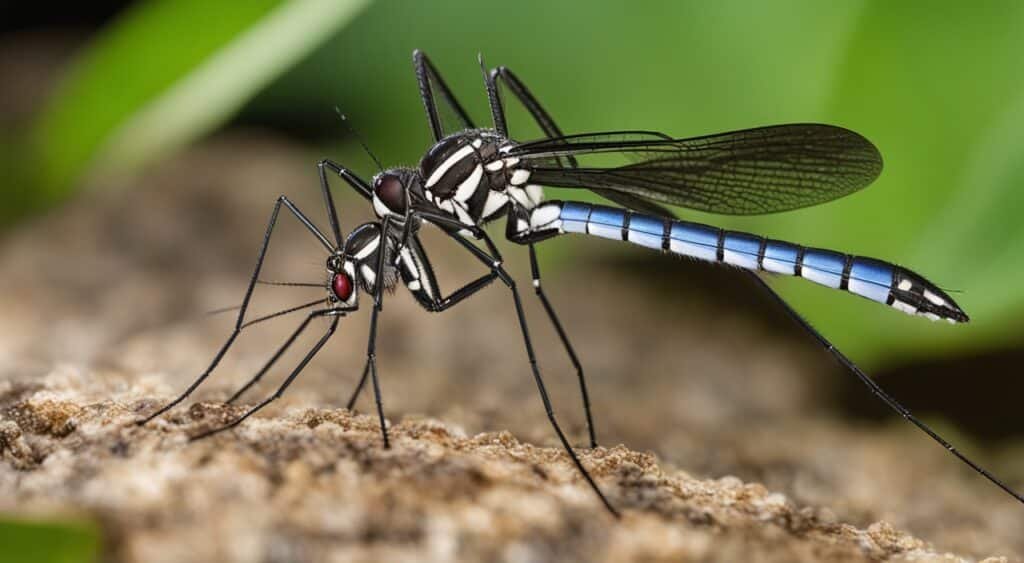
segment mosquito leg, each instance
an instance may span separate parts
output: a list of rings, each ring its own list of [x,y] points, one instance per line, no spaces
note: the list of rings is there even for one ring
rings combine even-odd
[[[529,247],[530,261],[534,290],[543,305],[548,317],[558,334],[565,350],[576,370],[584,409],[586,417],[591,448],[597,448],[596,434],[592,418],[591,409],[583,367],[555,311],[544,292],[541,284],[540,271],[534,244],[530,242]]]
[[[287,340],[252,378],[229,398],[225,404],[232,404],[240,398],[246,391],[259,382],[262,378],[276,363],[280,358],[294,342],[298,338],[300,331],[295,331]],[[300,328],[304,328],[308,323],[308,319],[301,324]],[[314,311],[313,316],[319,314]]]
[[[342,245],[342,239],[340,223],[327,177],[325,168],[330,161],[324,160],[318,163],[318,174],[326,211],[331,227],[331,231],[334,236],[336,245],[339,249]],[[340,176],[342,171],[341,167],[337,167],[337,172]]]
[[[565,450],[590,487],[599,498],[606,508],[615,517],[619,519],[620,515],[598,487],[573,450],[556,419],[534,352],[519,294],[515,283],[502,267],[496,266],[500,276],[509,288],[512,294],[518,320],[531,369],[548,418]]]
[[[230,397],[225,403],[232,404],[237,400],[250,388],[259,382],[265,374],[269,371],[279,358],[280,353],[274,355],[253,377]],[[293,307],[249,321],[242,325],[242,329],[289,313],[324,304],[324,299],[317,299],[317,300]]]
[[[382,396],[376,366],[376,345],[378,318],[382,307],[384,284],[384,279],[383,275],[387,252],[385,250],[391,224],[391,219],[389,215],[381,221],[381,244],[376,271],[374,290],[374,303],[371,312],[370,328],[367,347],[367,358],[363,376],[353,396],[355,400],[365,381],[367,370],[370,374],[384,447],[389,448],[390,444],[382,402]],[[349,401],[354,404],[354,399]]]
[[[611,504],[598,487],[575,453],[558,423],[537,363],[519,293],[515,282],[501,265],[502,259],[496,247],[485,232],[481,231],[482,238],[492,250],[493,260],[491,267],[512,293],[517,316],[531,369],[549,420],[564,448],[578,469],[594,492],[612,515],[619,519],[620,515]],[[468,248],[479,250],[468,241],[457,235],[451,236]],[[585,387],[584,396],[586,401]]]
[[[495,127],[505,136],[510,136],[505,121],[503,106],[501,106],[497,86],[499,80],[506,85],[513,94],[527,110],[548,138],[562,137],[564,134],[547,111],[543,107],[538,100],[526,86],[508,67],[501,66],[492,70],[489,77],[494,86],[494,92],[491,105],[494,116]],[[577,162],[575,158],[567,155],[566,159],[570,167],[577,168]]]
[[[199,434],[191,437],[192,441],[208,437],[214,434],[233,428],[252,415],[283,395],[284,392],[334,333],[341,316],[334,316],[326,332],[300,362],[273,395],[262,401],[228,424]],[[280,357],[294,342],[308,326],[313,319],[325,316],[331,311],[316,311],[307,316],[297,329],[279,349],[275,355],[274,360]]]
[[[359,177],[352,171],[331,160],[326,159],[316,164],[324,191],[324,198],[328,203],[328,208],[334,209],[334,204],[331,200],[330,186],[327,179],[327,171],[330,170],[336,174],[361,196],[369,200],[374,200],[374,189],[363,179]]]
[[[358,398],[362,391],[368,378],[370,369],[369,363],[367,362],[364,367],[364,369],[360,379],[356,387],[350,397],[346,405],[346,408],[351,411],[353,410]]]
[[[488,91],[495,127],[504,137],[509,135],[503,108],[497,86],[500,79],[528,111],[538,125],[548,137],[560,137],[564,134],[550,115],[526,86],[508,67],[501,66],[491,71],[488,83]],[[552,324],[558,333],[564,348],[577,373],[583,403],[586,416],[591,447],[597,447],[596,436],[583,369],[576,353],[553,307],[541,288],[540,272],[534,244],[530,242],[529,247],[531,267],[535,292],[542,304]],[[576,167],[578,162],[570,155],[566,160],[571,167]]]
[[[588,484],[610,513],[617,518],[620,516],[598,487],[575,453],[558,423],[537,363],[519,293],[515,282],[502,266],[502,256],[487,233],[480,228],[468,227],[471,233],[484,241],[492,254],[489,255],[467,240],[453,232],[448,233],[454,240],[464,247],[491,269],[494,274],[503,281],[512,294],[518,320],[531,369],[549,420],[565,450]],[[435,216],[429,213],[415,212],[417,216],[444,226],[455,228],[468,228],[455,220],[442,215]]]
[[[435,142],[440,141],[445,135],[435,98],[435,87],[440,97],[454,112],[465,129],[475,129],[471,119],[463,108],[458,102],[425,53],[416,49],[413,54],[414,68],[419,87],[421,98],[424,104],[432,134]]]
[[[413,292],[422,306],[432,312],[439,312],[447,310],[488,286],[499,276],[494,270],[472,281],[443,297],[429,298],[420,298],[419,292]],[[365,384],[370,373],[370,366],[368,362],[356,387],[347,404],[347,409],[352,410]]]
[[[789,317],[814,338],[848,371],[854,375],[876,396],[894,411],[917,427],[968,466],[1023,504],[1024,497],[981,466],[967,457],[904,407],[886,392],[844,354],[819,332],[758,275],[754,271],[745,270],[755,284],[764,289],[772,300],[780,306]]]
[[[143,425],[166,412],[183,401],[201,384],[205,381],[216,367],[246,325],[244,319],[255,286],[257,282],[282,205],[286,207],[329,251],[333,253],[333,248],[328,240],[298,208],[286,196],[280,196],[274,205],[259,252],[255,268],[249,282],[241,304],[234,329],[226,341],[216,354],[207,369],[179,396],[152,414],[138,421],[137,425]]]

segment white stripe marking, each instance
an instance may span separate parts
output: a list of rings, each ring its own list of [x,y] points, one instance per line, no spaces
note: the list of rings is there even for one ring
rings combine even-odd
[[[931,291],[925,290],[924,293],[924,297],[930,301],[934,304],[939,305],[945,305],[945,301],[940,297]]]
[[[519,169],[514,171],[510,179],[510,183],[515,186],[519,186],[526,183],[530,176],[530,172],[527,170]]]
[[[429,188],[436,184],[448,170],[468,155],[474,153],[474,147],[468,144],[457,151],[447,159],[431,174],[424,187]]]
[[[504,162],[501,160],[496,160],[486,165],[486,170],[491,172],[495,172],[501,170],[504,166]]]
[[[533,202],[534,206],[535,206],[541,203],[543,199],[543,190],[541,186],[532,184],[526,186],[526,192],[528,196]]]
[[[808,267],[805,262],[801,270],[801,277],[819,284],[836,289],[840,288],[841,282],[841,275],[815,268]]]
[[[371,286],[375,284],[376,275],[375,271],[368,265],[362,265],[361,270],[363,279]]]
[[[418,270],[417,265],[414,260],[410,251],[408,248],[403,248],[401,252],[401,256],[402,260],[406,263],[406,267],[410,270],[416,272],[418,277]]]
[[[366,246],[355,255],[355,257],[358,261],[364,259],[374,252],[379,246],[380,242],[380,236],[378,235]]]
[[[455,203],[454,208],[460,222],[469,225],[473,225],[475,224],[467,211],[461,204]]]
[[[470,175],[459,186],[454,196],[455,199],[461,202],[467,202],[472,196],[478,187],[483,174],[483,167],[478,164]]]
[[[795,275],[795,264],[790,261],[766,257],[762,261],[763,269],[768,272],[790,275]]]
[[[391,214],[390,210],[381,200],[375,195],[373,199],[373,206],[375,211],[378,216],[382,218],[386,216]]]
[[[723,261],[728,264],[739,267],[749,269],[757,269],[757,257],[745,252],[740,252],[726,248],[723,253]]]
[[[672,238],[670,241],[670,251],[674,253],[714,262],[717,261],[717,252],[715,248],[710,246],[698,244],[688,241]]]
[[[512,187],[508,187],[507,193],[518,203],[524,207],[532,210],[533,206],[525,192],[525,191],[520,188]]]
[[[910,314],[917,314],[918,310],[913,306],[907,303],[897,300],[893,302],[892,307],[903,312]]]
[[[487,199],[485,203],[482,216],[486,218],[497,211],[508,202],[508,197],[505,193],[490,191]]]
[[[535,230],[539,229],[548,228],[553,223],[558,220],[561,210],[557,205],[547,205],[536,208],[530,215],[530,227]]]

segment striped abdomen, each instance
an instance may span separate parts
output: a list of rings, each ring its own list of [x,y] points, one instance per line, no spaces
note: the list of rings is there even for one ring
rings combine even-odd
[[[907,313],[954,322],[966,322],[968,317],[947,294],[920,276],[901,267],[878,260],[772,240],[746,233],[729,231],[701,224],[663,219],[622,209],[582,203],[552,201],[537,207],[530,215],[530,230],[535,233],[557,230],[561,233],[581,233],[630,242],[643,246],[703,260],[720,262],[747,269],[799,276],[819,284],[847,291],[890,306]]]

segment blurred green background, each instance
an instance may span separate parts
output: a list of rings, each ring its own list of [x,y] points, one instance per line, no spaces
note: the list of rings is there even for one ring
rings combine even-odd
[[[430,143],[411,68],[412,49],[425,49],[468,109],[483,123],[488,114],[476,57],[481,52],[489,65],[507,64],[520,75],[567,132],[649,128],[680,137],[785,122],[825,121],[858,131],[878,145],[886,161],[882,177],[867,190],[831,204],[777,215],[739,219],[682,212],[688,218],[904,264],[952,291],[973,320],[968,326],[951,326],[902,315],[815,285],[784,279],[772,283],[850,356],[872,367],[999,353],[1019,360],[1024,312],[1024,227],[1017,217],[1024,206],[1024,9],[1020,2],[676,2],[616,3],[519,1],[510,3],[384,1],[304,2],[157,1],[98,5],[6,24],[5,42],[31,29],[70,29],[78,39],[52,95],[28,116],[6,124],[0,134],[1,226],[4,230],[63,203],[99,175],[131,173],[225,127],[256,123],[301,139],[369,176],[375,169],[336,118],[335,106],[349,114],[369,145],[386,164],[414,164]],[[538,133],[522,111],[511,112],[512,134],[525,139]],[[550,261],[557,271],[566,261]]]
[[[568,132],[639,128],[686,136],[774,123],[816,121],[839,124],[861,132],[879,146],[886,160],[883,175],[871,188],[838,202],[784,214],[751,218],[692,217],[775,237],[887,259],[912,267],[956,294],[974,320],[968,327],[951,327],[895,314],[808,284],[779,279],[780,290],[848,351],[862,360],[911,358],[1017,345],[1024,303],[1024,231],[1015,217],[1022,203],[1024,90],[1021,57],[1024,6],[1014,2],[899,4],[881,2],[663,3],[592,5],[518,1],[514,7],[473,3],[357,2],[245,3],[144,2],[116,10],[82,41],[53,96],[23,129],[4,131],[4,167],[17,182],[4,182],[4,224],[61,203],[91,174],[135,169],[233,122],[258,122],[323,145],[322,152],[373,173],[333,113],[336,106],[347,112],[385,163],[414,163],[430,142],[409,64],[412,48],[429,52],[464,103],[482,120],[487,114],[476,55],[516,69]],[[528,139],[537,133],[523,113],[512,113],[513,133]]]

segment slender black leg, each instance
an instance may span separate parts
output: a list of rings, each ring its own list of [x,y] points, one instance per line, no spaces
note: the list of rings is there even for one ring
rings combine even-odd
[[[342,237],[340,224],[328,181],[325,168],[327,161],[321,161],[318,165],[318,172],[322,194],[324,199],[325,207],[331,227],[331,231],[335,239],[336,246],[340,248],[342,245]]]
[[[524,106],[547,137],[554,138],[565,136],[563,132],[533,94],[517,76],[508,67],[502,66],[490,71],[490,82],[493,86],[493,94],[490,86],[488,89],[495,126],[503,136],[509,136],[503,108],[500,102],[500,96],[497,87],[498,81],[501,80]],[[577,160],[572,156],[567,156],[566,159],[570,167],[577,167]]]
[[[534,290],[541,302],[551,322],[558,334],[565,350],[577,372],[578,380],[589,433],[590,445],[593,449],[597,447],[596,431],[593,423],[590,404],[583,367],[554,309],[545,294],[541,283],[540,272],[534,244],[530,242],[529,247],[530,261]]]
[[[498,277],[498,273],[493,270],[453,291],[447,296],[438,298],[424,307],[432,312],[442,312],[454,306],[488,286]],[[370,364],[367,362],[361,377],[347,403],[347,409],[353,409],[370,373]]]
[[[435,96],[435,88],[440,98],[453,112],[463,129],[475,129],[471,119],[463,108],[458,102],[429,59],[423,51],[415,50],[413,54],[414,68],[419,87],[420,93],[427,115],[433,138],[436,143],[445,136],[445,130],[439,113]]]
[[[136,423],[142,425],[166,412],[186,399],[213,371],[241,332],[247,325],[244,320],[249,303],[260,273],[277,220],[282,204],[331,252],[333,248],[328,240],[298,208],[286,196],[280,196],[277,200],[272,211],[253,273],[251,277],[242,301],[233,331],[217,353],[208,367],[182,394],[152,414]]]
[[[416,211],[411,215],[419,219],[424,219],[451,230],[448,234],[492,271],[493,277],[500,278],[512,294],[519,323],[531,369],[545,408],[546,414],[565,450],[588,484],[610,513],[617,518],[620,516],[598,487],[575,453],[557,421],[538,366],[516,283],[502,266],[502,257],[496,246],[484,230],[474,227],[468,227],[448,216]],[[456,233],[458,229],[467,229],[474,236],[484,241],[491,253],[490,255]],[[371,352],[368,356],[367,366],[372,377],[376,378],[375,366],[370,360],[374,357],[372,353],[375,334],[375,315],[371,325]],[[459,302],[487,285],[478,280],[465,287],[480,284],[460,297]],[[383,431],[383,415],[380,405],[378,391],[378,413],[381,418]],[[355,398],[362,385],[362,380],[356,392]]]
[[[369,361],[364,365],[364,369],[360,379],[355,389],[351,395],[346,405],[347,410],[353,410],[358,398],[362,391],[369,375],[369,368],[370,370]]]
[[[350,170],[331,160],[325,159],[318,162],[318,167],[322,185],[324,190],[324,198],[328,200],[328,204],[331,209],[330,213],[336,216],[334,212],[333,203],[330,199],[329,186],[327,181],[326,170],[330,170],[341,178],[360,195],[369,200],[373,199],[373,192],[371,186]]]
[[[273,395],[262,401],[231,422],[223,426],[192,436],[190,440],[198,440],[235,427],[243,421],[283,395],[283,393],[335,332],[340,316],[335,315],[331,321],[326,332],[300,362]],[[309,315],[283,345],[279,349],[275,355],[275,359],[284,353],[302,333],[313,319],[325,316],[331,312],[331,310],[314,312]]]
[[[259,382],[263,377],[278,361],[285,350],[281,349],[271,357],[257,373],[246,383],[233,394],[226,402],[228,404],[233,404],[247,391]],[[323,298],[308,303],[281,311],[252,320],[243,325],[245,327],[289,313],[325,303]],[[336,307],[331,310],[339,314],[342,314],[353,311],[355,308]]]
[[[492,254],[487,254],[468,241],[453,232],[448,234],[457,242],[468,250],[501,279],[512,293],[517,316],[531,369],[549,420],[565,450],[588,484],[610,513],[617,518],[620,516],[598,487],[575,453],[558,423],[538,366],[516,283],[502,266],[502,256],[486,232],[478,228],[470,228],[471,233],[484,241]],[[416,212],[415,215],[452,228],[465,226],[450,217],[440,216],[434,217],[430,214]]]
[[[586,481],[607,509],[615,517],[619,519],[620,515],[603,494],[576,455],[559,425],[556,418],[541,375],[534,352],[520,298],[516,285],[502,267],[495,267],[500,271],[513,296],[517,316],[524,342],[531,369],[549,420],[564,448]]]
[[[374,303],[371,312],[370,330],[367,347],[367,358],[363,376],[350,402],[353,403],[365,381],[367,371],[369,372],[373,386],[376,405],[384,447],[389,448],[390,444],[382,402],[382,397],[376,367],[376,345],[378,316],[382,306],[384,283],[382,283],[384,266],[387,253],[382,250],[379,255],[376,272],[374,291]],[[381,230],[381,241],[388,241],[391,220],[390,216],[383,218]]]
[[[988,471],[963,454],[888,394],[852,361],[819,332],[758,275],[753,271],[745,270],[755,284],[764,289],[773,300],[785,311],[787,315],[818,341],[838,362],[854,375],[877,397],[894,411],[917,427],[971,468],[1023,504],[1024,497]]]
[[[548,137],[562,137],[563,132],[536,98],[511,70],[502,66],[495,69],[488,75],[487,88],[495,128],[504,136],[509,136],[506,120],[497,85],[499,78],[507,86],[528,111],[538,125]],[[544,293],[541,283],[539,267],[536,255],[535,245],[531,241],[529,245],[530,259],[535,293],[540,300],[551,322],[558,334],[565,350],[577,373],[583,403],[586,416],[591,447],[597,447],[596,432],[594,426],[584,372],[580,361],[552,305]],[[578,162],[570,155],[567,159],[571,167],[576,167]]]
[[[495,71],[488,73],[484,64],[482,53],[478,58],[479,65],[483,74],[485,86],[485,90],[487,94],[493,122],[495,130],[501,135],[508,138],[508,128],[504,111],[496,80],[497,72]]]

